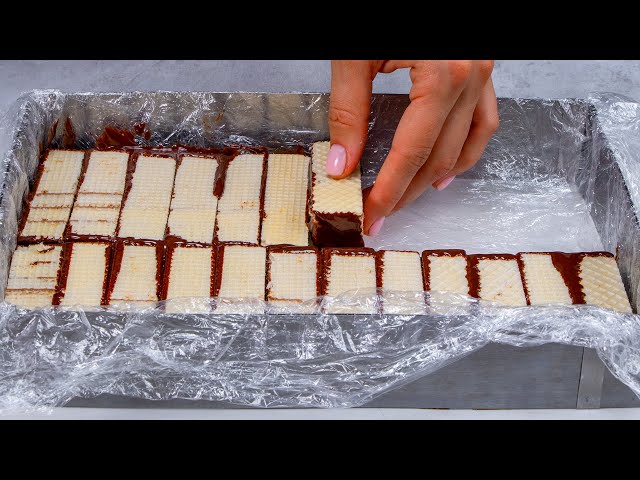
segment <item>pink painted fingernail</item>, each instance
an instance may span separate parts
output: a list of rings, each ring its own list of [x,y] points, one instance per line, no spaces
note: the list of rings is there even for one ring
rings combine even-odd
[[[384,223],[385,219],[385,217],[381,217],[381,218],[377,220],[370,226],[368,235],[370,236],[374,236],[378,235]]]
[[[345,169],[346,165],[346,149],[342,146],[338,144],[333,144],[330,148],[327,158],[326,169],[327,174],[331,176],[337,176],[342,175]]]
[[[442,191],[443,190],[454,180],[456,176],[454,175],[447,178],[446,178],[439,183],[437,187],[436,187],[438,191]]]

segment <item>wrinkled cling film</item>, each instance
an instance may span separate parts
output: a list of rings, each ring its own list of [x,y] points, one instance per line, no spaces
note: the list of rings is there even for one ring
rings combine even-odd
[[[97,311],[51,308],[28,312],[0,302],[0,409],[4,412],[52,408],[78,397],[93,397],[106,394],[151,400],[187,399],[220,401],[252,407],[358,407],[383,393],[432,372],[493,342],[524,347],[552,342],[594,348],[612,373],[640,396],[639,318],[590,306],[555,306],[508,308],[459,295],[443,294],[358,291],[312,301],[328,307],[332,302],[375,308],[387,299],[425,306],[425,315],[232,314],[163,314],[163,302],[146,310],[103,308]],[[463,247],[469,253],[515,253],[519,251],[587,251],[604,249],[616,253],[625,284],[635,306],[640,286],[638,257],[640,246],[637,212],[640,165],[640,111],[638,104],[619,96],[602,94],[584,101],[499,99],[501,127],[476,167],[458,178],[445,192],[429,192],[414,205],[387,220],[393,226],[367,243],[372,247],[416,250]],[[319,94],[149,93],[66,95],[56,91],[36,91],[21,97],[0,122],[0,299],[4,293],[10,257],[15,247],[18,217],[41,150],[53,139],[54,145],[90,149],[108,125],[134,132],[136,145],[249,146],[275,148],[302,145],[329,138],[326,122],[328,96]],[[371,186],[390,146],[393,133],[408,99],[400,95],[375,95],[373,100],[368,142],[362,163],[364,185]],[[222,299],[173,299],[188,310],[202,311],[204,304],[214,308]],[[248,312],[268,311],[269,306],[258,300],[237,300]],[[68,118],[74,135],[65,127]]]

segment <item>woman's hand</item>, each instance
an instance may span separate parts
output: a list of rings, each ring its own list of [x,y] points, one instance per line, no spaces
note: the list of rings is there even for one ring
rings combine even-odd
[[[493,68],[493,61],[453,61],[389,60],[385,61],[333,61],[329,119],[331,146],[327,162],[327,172],[339,179],[351,173],[358,165],[366,140],[373,80],[378,72],[389,73],[401,68],[409,68],[412,85],[410,92],[410,104],[405,111],[397,128],[390,151],[364,204],[364,233],[375,236],[380,230],[385,217],[415,200],[430,186],[442,190],[459,174],[469,169],[478,161],[490,138],[498,126],[497,101],[490,76]]]

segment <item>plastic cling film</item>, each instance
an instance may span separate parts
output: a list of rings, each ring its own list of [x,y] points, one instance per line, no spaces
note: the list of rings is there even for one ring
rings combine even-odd
[[[293,308],[282,302],[276,311],[261,299],[177,298],[143,307],[125,304],[88,311],[66,305],[27,312],[0,301],[0,408],[6,412],[63,405],[74,398],[110,395],[151,400],[183,399],[216,401],[255,407],[350,407],[363,405],[380,394],[430,373],[492,342],[529,346],[552,342],[594,348],[612,372],[640,396],[639,317],[590,306],[505,307],[446,292],[400,292],[362,289],[337,295],[300,300]],[[640,230],[638,223],[640,152],[640,108],[635,102],[613,95],[598,95],[585,100],[499,99],[500,127],[477,166],[456,179],[444,192],[430,191],[412,205],[388,219],[381,235],[367,241],[367,247],[414,251],[461,248],[472,254],[536,251],[608,251],[616,254],[622,277],[635,308],[640,290]],[[328,94],[181,93],[65,94],[55,91],[37,91],[24,95],[0,121],[0,300],[4,295],[11,256],[15,248],[19,219],[42,152],[48,147],[89,149],[130,146],[265,147],[273,151],[303,147],[330,137],[327,126]],[[368,141],[361,164],[364,187],[372,185],[390,146],[395,128],[408,101],[405,95],[374,95]],[[382,313],[385,302],[409,306],[423,315]],[[328,314],[345,308],[353,313]]]
[[[493,342],[524,346],[555,342],[595,348],[610,370],[639,394],[640,330],[637,315],[625,315],[590,306],[555,306],[510,308],[479,301],[457,294],[450,294],[448,312],[423,315],[226,315],[167,314],[153,308],[126,315],[104,312],[80,314],[50,310],[26,313],[2,304],[0,338],[3,347],[1,359],[0,406],[4,412],[47,408],[63,405],[74,397],[93,397],[106,394],[150,400],[190,399],[215,401],[254,407],[357,407],[383,393],[440,368]],[[379,302],[381,292],[361,292],[348,298],[350,302]],[[394,298],[394,292],[384,292],[385,298]],[[405,300],[413,295],[398,293]]]

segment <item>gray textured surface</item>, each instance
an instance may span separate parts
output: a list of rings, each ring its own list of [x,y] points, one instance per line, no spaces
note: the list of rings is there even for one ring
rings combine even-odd
[[[329,90],[330,70],[329,61],[161,61],[0,61],[0,111],[22,92],[37,88],[56,88],[65,91],[126,91],[139,90],[212,91],[325,92]],[[640,100],[640,61],[496,61],[494,81],[498,96],[553,98],[584,97],[593,91],[606,91],[624,94]],[[408,71],[404,70],[387,75],[379,75],[374,84],[374,91],[380,93],[407,93],[410,85]]]
[[[125,409],[57,408],[50,412],[34,412],[28,415],[13,415],[1,418],[6,419],[73,420],[84,419],[103,420],[158,419],[173,420],[199,419],[216,420],[353,420],[516,420],[557,420],[561,419],[582,420],[640,420],[640,409],[603,409],[586,410],[556,409],[546,410],[542,409],[528,410],[443,410],[363,408],[359,409],[307,410],[286,409],[278,410],[217,410],[151,409]]]

